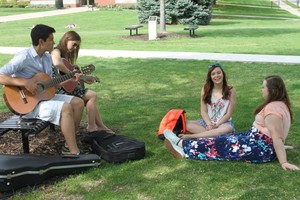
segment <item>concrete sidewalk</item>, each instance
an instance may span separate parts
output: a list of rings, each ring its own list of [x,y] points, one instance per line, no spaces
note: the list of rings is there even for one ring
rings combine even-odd
[[[300,12],[299,10],[292,7],[286,4],[285,2],[276,0],[272,0],[273,3],[277,5],[282,9],[287,11],[296,16],[299,16],[300,18]],[[293,3],[296,1],[292,1],[290,0],[291,3]]]
[[[15,15],[4,16],[0,16],[0,23],[3,22],[7,22],[20,20],[37,18],[41,18],[51,16],[62,15],[74,13],[90,11],[88,7],[78,7],[76,8],[67,8],[59,9],[48,11],[40,12],[30,13]]]
[[[152,59],[156,58],[157,59],[161,58],[166,59],[173,59],[196,60],[200,60],[223,61],[248,62],[267,63],[272,63],[295,64],[300,64],[300,56],[294,56],[272,55],[266,55],[244,54],[222,53],[208,53],[186,52],[173,52],[151,51],[136,51],[114,50],[108,50],[86,49],[80,49],[80,53],[79,56],[92,56],[100,58],[133,58]],[[15,54],[25,48],[23,47],[0,47],[0,53],[5,54]]]
[[[120,57],[127,58],[125,57],[134,58],[141,58],[145,59],[154,58],[175,59],[196,60],[200,60],[223,61],[249,62],[268,63],[275,63],[296,64],[300,64],[300,56],[293,56],[271,55],[264,55],[244,54],[222,53],[208,53],[186,52],[173,52],[151,51],[130,51],[112,50],[80,49],[80,56],[91,56],[109,58],[115,58]]]

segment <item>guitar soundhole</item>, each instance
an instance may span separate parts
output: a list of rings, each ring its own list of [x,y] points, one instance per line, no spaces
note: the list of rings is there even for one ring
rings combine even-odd
[[[38,91],[37,89],[38,93],[42,93],[45,89],[45,86],[43,84],[39,83],[37,84],[38,88]]]

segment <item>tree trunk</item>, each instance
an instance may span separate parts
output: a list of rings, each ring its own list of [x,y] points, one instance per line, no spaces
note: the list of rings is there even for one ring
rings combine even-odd
[[[165,33],[166,31],[165,15],[165,0],[160,0],[160,31],[161,33]]]

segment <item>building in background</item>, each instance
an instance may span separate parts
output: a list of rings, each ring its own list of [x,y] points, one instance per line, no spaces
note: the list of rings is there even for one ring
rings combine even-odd
[[[129,5],[136,4],[137,2],[137,0],[89,0],[89,2],[86,1],[88,0],[30,0],[30,5],[57,5],[57,3],[61,4],[62,3],[64,7],[79,7],[87,5],[94,5],[92,4],[99,6],[105,6],[124,5]]]

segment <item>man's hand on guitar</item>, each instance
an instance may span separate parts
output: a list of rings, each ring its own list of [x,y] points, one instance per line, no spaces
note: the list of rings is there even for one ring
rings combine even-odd
[[[27,90],[34,95],[36,95],[38,91],[38,86],[35,80],[31,79],[26,79],[26,81],[24,85],[24,86],[26,89]]]

